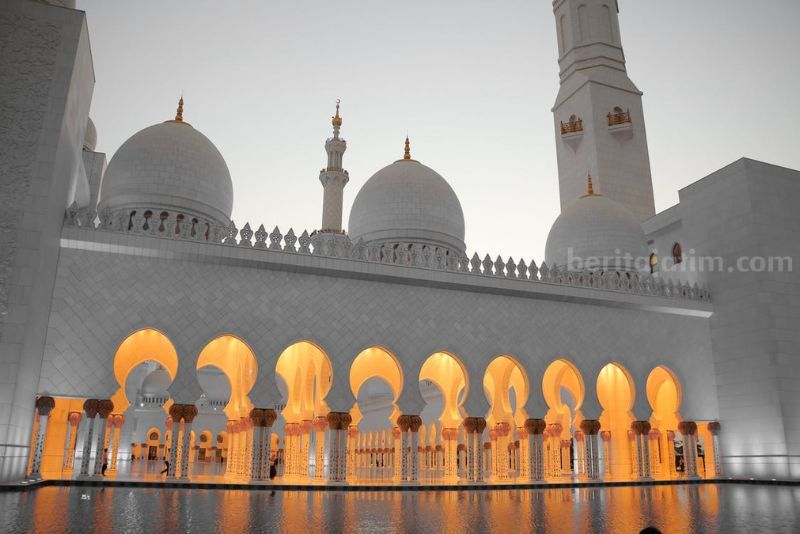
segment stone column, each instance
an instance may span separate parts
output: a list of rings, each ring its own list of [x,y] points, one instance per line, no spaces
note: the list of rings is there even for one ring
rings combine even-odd
[[[410,470],[409,473],[409,482],[416,483],[419,478],[419,457],[418,453],[419,439],[419,435],[418,431],[422,424],[422,420],[420,416],[411,414],[410,419],[409,429],[411,433],[411,453],[409,463]]]
[[[106,440],[106,427],[108,418],[114,408],[112,400],[105,399],[98,401],[97,407],[98,413],[99,426],[97,430],[97,438],[95,450],[94,476],[101,476],[103,461],[103,456],[108,453],[105,446]]]
[[[43,454],[43,450],[49,416],[52,410],[55,406],[55,401],[52,397],[46,396],[42,396],[37,399],[35,404],[36,412],[38,415],[38,420],[34,442],[34,447],[32,464],[28,478],[31,480],[41,480],[41,467]]]
[[[659,429],[653,428],[648,434],[649,443],[650,467],[651,476],[655,477],[661,475],[663,471],[662,461],[660,457],[661,453],[660,443],[661,441],[661,433]]]
[[[400,431],[400,448],[399,452],[400,470],[400,482],[407,482],[408,480],[409,463],[411,460],[411,452],[409,449],[411,445],[410,441],[411,437],[408,433],[408,429],[411,428],[411,416],[407,415],[402,415],[397,418],[397,426]]]
[[[329,466],[328,481],[341,484],[346,483],[348,470],[347,454],[348,444],[348,430],[353,419],[348,412],[328,412],[327,419],[331,432],[331,438],[329,446]]]
[[[311,431],[313,427],[313,424],[311,420],[303,420],[300,424],[300,464],[299,463],[301,477],[307,479],[310,475],[310,447]]]
[[[360,434],[356,425],[351,425],[345,430],[346,434],[346,441],[348,445],[346,454],[347,456],[347,477],[351,479],[358,479],[364,476],[365,457],[364,448],[359,446],[359,441],[365,439],[365,436]]]
[[[442,431],[442,436],[445,443],[445,461],[445,479],[449,481],[455,481],[458,477],[458,473],[457,469],[458,465],[458,459],[457,440],[458,432],[457,428],[447,428]]]
[[[722,476],[722,463],[720,455],[720,450],[719,435],[721,428],[720,422],[713,421],[708,423],[707,427],[712,436],[712,449],[714,465],[714,475],[717,479]],[[706,455],[708,455],[710,451],[706,450]]]
[[[599,433],[603,444],[603,478],[611,478],[610,446],[610,442],[612,438],[612,435],[610,431],[603,431]]]
[[[225,472],[225,476],[230,476],[233,472],[233,437],[235,422],[229,419],[226,424],[227,438],[226,458],[225,459],[226,465]]]
[[[483,482],[483,445],[482,438],[483,432],[486,426],[486,420],[481,417],[468,417],[464,419],[464,425],[467,435],[467,464],[466,468],[468,481],[478,483]]]
[[[528,453],[528,469],[526,473],[528,480],[540,482],[544,480],[544,458],[543,435],[547,425],[544,419],[529,418],[525,422],[525,429],[528,436],[527,443]]]
[[[695,479],[699,478],[697,468],[697,426],[695,422],[691,421],[684,421],[678,424],[678,428],[684,439],[684,459],[686,466],[686,476],[690,479]]]
[[[404,448],[403,437],[404,433],[399,426],[393,428],[391,434],[393,438],[393,452],[392,457],[393,463],[394,481],[401,482],[404,480],[403,475],[403,454]]]
[[[649,444],[649,435],[651,428],[649,421],[638,420],[631,423],[631,429],[634,434],[637,470],[637,477],[643,480],[647,480],[651,479]]]
[[[510,425],[504,421],[495,426],[497,440],[496,441],[497,448],[495,456],[495,466],[496,471],[493,473],[497,479],[505,481],[508,477],[509,463],[509,443]]]
[[[524,426],[516,428],[518,439],[517,459],[518,463],[517,478],[521,480],[526,477],[529,470],[530,457],[529,440],[528,434]]]
[[[325,432],[328,427],[327,419],[323,417],[316,417],[313,423],[315,434],[315,469],[314,478],[319,481],[325,480]]]
[[[668,473],[669,477],[673,478],[677,476],[677,468],[675,454],[675,432],[671,430],[667,430],[665,438],[666,443],[665,443],[667,463]]]
[[[116,473],[117,467],[119,444],[121,429],[124,423],[124,416],[120,414],[112,414],[110,421],[113,433],[112,444],[112,452],[109,458],[109,470]]]
[[[79,476],[84,477],[88,477],[90,464],[92,441],[94,434],[94,425],[96,416],[98,412],[98,403],[101,402],[97,399],[89,399],[84,402],[83,407],[87,417],[89,424],[85,438],[84,438],[80,472]]]
[[[593,419],[584,419],[580,425],[581,431],[585,434],[586,447],[585,451],[586,465],[586,475],[589,480],[596,480],[601,478],[598,449],[598,436],[601,426],[600,421]]]
[[[561,473],[561,434],[563,430],[563,425],[557,422],[549,426],[548,430],[549,444],[548,442],[549,449],[550,477],[560,477]]]
[[[76,448],[79,426],[81,419],[81,414],[78,412],[71,412],[68,417],[68,437],[67,435],[68,450],[66,451],[64,469],[71,472],[73,469],[75,448]]]
[[[191,433],[192,423],[198,412],[197,407],[192,404],[184,404],[182,414],[184,423],[181,456],[181,464],[180,479],[188,479],[189,471],[189,460],[191,437]]]
[[[177,469],[177,464],[179,459],[178,450],[180,446],[179,436],[181,428],[181,422],[183,418],[184,404],[172,404],[169,409],[169,413],[172,423],[170,445],[170,462],[167,474],[167,478],[177,478],[176,473],[181,473]]]

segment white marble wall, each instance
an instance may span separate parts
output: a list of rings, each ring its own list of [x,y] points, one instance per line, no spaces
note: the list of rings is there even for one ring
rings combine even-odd
[[[7,0],[0,11],[0,105],[4,114],[0,127],[0,312],[0,481],[23,477],[28,455],[35,396],[37,391],[58,254],[58,240],[70,189],[81,166],[81,149],[94,83],[94,77],[84,13],[47,4],[20,0]]]
[[[746,159],[741,159],[681,190],[680,204],[644,224],[644,228],[659,249],[669,249],[675,241],[680,242],[687,260],[692,248],[695,256],[720,257],[724,262],[722,271],[688,272],[677,276],[707,284],[713,296],[715,311],[710,323],[722,428],[722,453],[727,474],[740,476],[797,478],[800,474],[798,455],[800,451],[800,330],[800,279],[795,272],[740,272],[736,267],[737,257],[793,257],[795,271],[800,257],[800,212],[796,209],[800,195],[800,172]]]

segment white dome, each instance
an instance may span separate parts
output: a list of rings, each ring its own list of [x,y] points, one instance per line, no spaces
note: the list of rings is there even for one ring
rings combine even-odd
[[[631,213],[620,204],[602,195],[596,194],[587,194],[577,199],[567,206],[554,223],[549,233],[546,246],[545,259],[549,266],[557,265],[562,268],[566,266],[570,270],[595,269],[625,271],[631,271],[647,265],[648,251],[645,235],[640,225]]]
[[[102,182],[100,209],[108,208],[112,211],[124,209],[162,209],[166,211],[173,210],[210,219],[226,225],[231,215],[233,199],[232,182],[227,166],[221,154],[208,138],[187,123],[178,121],[168,121],[144,129],[130,137],[117,151],[110,162]]]
[[[83,145],[83,149],[89,151],[95,151],[97,143],[97,132],[96,127],[91,118],[87,118],[87,124],[84,139]]]
[[[147,375],[142,383],[141,390],[143,395],[163,396],[167,394],[167,390],[172,381],[168,372],[164,368],[159,368]]]
[[[465,227],[463,212],[456,194],[444,178],[432,169],[414,160],[404,158],[378,171],[367,181],[356,196],[350,213],[348,229],[351,240],[355,242],[360,238],[366,243],[372,242],[393,244],[402,243],[421,244],[447,248],[460,255],[465,251],[464,237]]]

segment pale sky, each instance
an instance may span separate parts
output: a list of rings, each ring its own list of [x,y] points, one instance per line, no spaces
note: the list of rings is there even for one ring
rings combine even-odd
[[[238,224],[310,231],[320,226],[322,191],[317,175],[326,162],[324,147],[336,98],[342,99],[343,137],[349,142],[343,163],[352,178],[345,191],[345,227],[352,202],[361,185],[376,171],[401,157],[405,133],[411,136],[413,157],[442,174],[458,194],[465,214],[467,252],[542,261],[548,231],[559,212],[555,143],[550,109],[558,89],[557,46],[550,0],[406,0],[402,2],[359,0],[230,0],[139,0],[135,2],[78,0],[78,7],[87,11],[96,79],[91,115],[98,129],[98,149],[110,157],[125,140],[140,129],[174,117],[177,100],[183,92],[186,102],[184,118],[213,141],[225,158],[234,181],[234,221]],[[800,102],[800,3],[796,0],[619,0],[622,38],[630,78],[642,90],[656,204],[659,211],[678,202],[677,190],[744,156],[800,170]]]

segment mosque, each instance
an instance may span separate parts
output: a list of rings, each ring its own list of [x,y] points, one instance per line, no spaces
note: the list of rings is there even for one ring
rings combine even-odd
[[[232,221],[233,187],[226,161],[180,99],[175,116],[134,133],[109,160],[96,149],[98,133],[88,117],[95,79],[85,15],[69,1],[4,0],[0,16],[0,311],[0,472],[3,481],[107,477],[156,479],[168,459],[166,479],[269,483],[270,465],[277,466],[277,482],[305,484],[472,484],[715,478],[800,478],[800,282],[790,269],[800,253],[800,172],[742,158],[680,190],[678,204],[656,214],[641,93],[627,75],[615,0],[553,0],[561,85],[552,110],[558,162],[561,212],[549,232],[544,258],[491,256],[468,249],[460,199],[445,177],[415,158],[410,140],[356,192],[344,226],[346,108],[337,104],[319,178],[323,195],[320,227],[308,229]],[[681,127],[702,127],[693,119]]]

